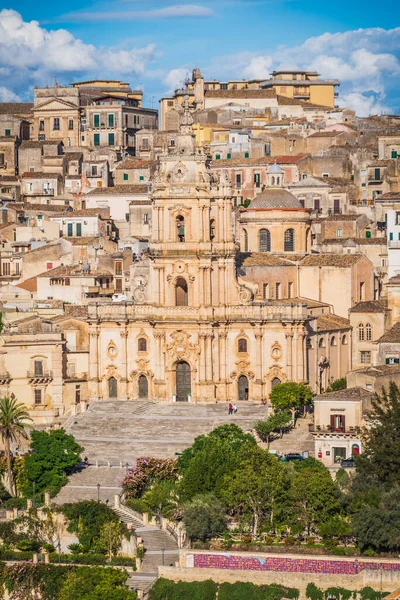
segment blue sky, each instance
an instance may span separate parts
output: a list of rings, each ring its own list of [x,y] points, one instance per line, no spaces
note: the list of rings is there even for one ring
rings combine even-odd
[[[382,112],[400,112],[400,3],[392,0],[381,0],[379,4],[357,0],[338,0],[322,3],[315,0],[180,0],[117,0],[111,3],[100,0],[71,0],[67,3],[61,2],[19,0],[11,5],[0,5],[0,100],[27,99],[32,95],[33,86],[53,83],[55,76],[60,84],[81,78],[107,77],[120,78],[144,89],[147,104],[157,106],[158,99],[179,84],[195,65],[200,67],[207,78],[267,77],[271,70],[282,67],[317,69],[324,77],[334,77],[341,80],[341,103],[355,108],[360,115]]]

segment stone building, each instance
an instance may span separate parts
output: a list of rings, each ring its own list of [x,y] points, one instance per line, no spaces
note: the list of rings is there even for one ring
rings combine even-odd
[[[350,321],[353,331],[352,360],[352,369],[364,368],[369,365],[375,365],[379,364],[378,355],[378,349],[376,341],[381,338],[391,325],[391,315],[392,311],[388,308],[385,302],[380,300],[376,301],[360,302],[350,309],[349,314]]]
[[[171,153],[162,156],[153,179],[152,201],[153,208],[148,277],[142,277],[140,286],[133,290],[134,303],[91,303],[88,307],[90,349],[89,372],[89,393],[92,400],[107,398],[152,398],[163,401],[210,402],[247,399],[257,401],[267,397],[273,385],[288,380],[303,381],[305,377],[305,334],[306,306],[300,302],[289,303],[254,301],[252,291],[236,276],[234,239],[232,227],[232,194],[230,185],[224,177],[215,177],[207,167],[206,156],[196,146],[192,131],[192,118],[186,105],[180,134],[176,136],[176,144]]]

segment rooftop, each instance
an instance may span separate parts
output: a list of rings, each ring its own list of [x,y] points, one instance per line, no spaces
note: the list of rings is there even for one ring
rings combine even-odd
[[[269,188],[257,195],[251,202],[246,210],[259,209],[268,209],[285,208],[306,210],[295,196],[283,188]]]
[[[148,194],[149,190],[148,186],[144,184],[134,184],[132,185],[117,185],[114,187],[110,187],[96,188],[88,193],[87,195],[118,195],[141,194]]]
[[[33,103],[27,102],[26,103],[20,102],[2,102],[0,105],[0,114],[26,115],[33,112]]]
[[[350,329],[351,325],[349,320],[343,317],[333,314],[323,314],[315,317],[317,321],[317,331],[332,331],[346,329]]]
[[[84,271],[81,265],[62,265],[46,271],[37,276],[41,278],[64,277],[78,277],[82,276],[91,277],[108,277],[113,276],[111,272],[107,270],[102,271],[92,270]]]
[[[301,262],[301,266],[318,266],[334,267],[345,268],[349,267],[353,265],[365,255],[359,253],[355,254],[342,254],[324,253],[319,254],[311,254],[305,257]]]
[[[388,330],[376,341],[379,343],[400,343],[400,322],[397,322]]]
[[[400,373],[400,365],[399,364],[395,365],[385,365],[369,366],[361,369],[357,369],[356,372],[359,373],[377,377]]]
[[[382,313],[388,311],[386,304],[380,300],[374,301],[363,301],[359,302],[350,308],[349,312],[354,313]]]
[[[373,397],[373,393],[370,392],[360,387],[356,387],[352,388],[348,388],[343,390],[328,392],[315,396],[314,400],[327,400],[331,399],[344,400],[360,400],[364,398],[369,399]]]
[[[117,165],[116,169],[118,170],[139,169],[143,169],[150,168],[154,165],[156,161],[140,159],[141,158],[127,158]]]
[[[253,89],[243,88],[245,89],[227,90],[205,90],[205,95],[206,99],[209,98],[269,98],[273,99],[277,97],[274,89]]]

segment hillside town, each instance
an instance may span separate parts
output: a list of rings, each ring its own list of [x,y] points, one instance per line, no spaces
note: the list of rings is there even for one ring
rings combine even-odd
[[[347,595],[316,595],[306,585],[346,587],[338,574],[345,572],[352,590],[371,589],[377,596],[360,593],[359,600],[400,599],[399,562],[389,553],[399,551],[400,543],[375,545],[368,537],[365,557],[336,559],[320,558],[266,558],[259,585],[285,584],[279,595],[230,596],[222,585],[252,582],[252,560],[240,544],[236,553],[223,554],[231,545],[196,546],[193,540],[213,537],[193,534],[169,495],[160,511],[149,499],[154,485],[178,485],[182,502],[196,502],[197,493],[214,493],[214,486],[201,488],[199,472],[189,476],[191,454],[200,442],[211,449],[214,433],[236,425],[231,442],[254,459],[275,477],[270,457],[280,457],[279,508],[257,511],[240,498],[239,477],[219,481],[224,491],[217,501],[226,502],[228,519],[241,522],[250,539],[272,547],[271,537],[287,527],[286,547],[314,539],[350,540],[349,521],[362,539],[350,500],[340,508],[333,502],[329,518],[342,533],[325,534],[320,521],[296,514],[289,523],[279,516],[287,489],[301,489],[301,471],[282,466],[284,462],[310,461],[310,478],[323,469],[327,506],[335,495],[351,493],[342,475],[355,478],[354,460],[360,460],[360,474],[369,472],[362,459],[372,454],[365,433],[379,394],[400,387],[400,116],[384,114],[362,118],[339,102],[340,81],[312,71],[273,71],[268,79],[207,80],[196,67],[180,88],[160,99],[159,110],[144,106],[142,91],[123,81],[97,79],[34,88],[33,102],[0,102],[0,397],[20,403],[33,429],[30,452],[41,436],[74,435],[74,459],[53,490],[43,482],[40,521],[53,500],[69,521],[68,534],[59,537],[58,559],[68,563],[68,545],[86,547],[69,505],[81,501],[106,506],[134,535],[123,538],[122,551],[136,565],[129,577],[132,598],[176,598],[150,589],[158,575],[171,582],[213,580],[216,589],[204,598],[296,598],[349,600]],[[40,497],[39,474],[19,482],[9,463],[4,474],[10,496]],[[28,452],[29,438],[19,431],[5,449],[15,462]],[[285,417],[279,421],[278,393],[284,386],[299,402],[285,405]],[[11,522],[18,517],[18,506],[2,517]],[[223,578],[223,569],[240,572],[236,578]],[[260,528],[267,516],[275,533]],[[386,551],[385,564],[370,557]],[[138,494],[139,469],[146,483]],[[106,539],[104,553],[114,554]],[[274,417],[274,427],[260,426]],[[296,529],[300,520],[307,535]]]

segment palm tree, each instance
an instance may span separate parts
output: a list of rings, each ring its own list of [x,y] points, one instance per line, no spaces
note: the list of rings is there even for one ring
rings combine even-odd
[[[11,462],[11,443],[17,441],[18,436],[28,440],[28,435],[25,428],[29,426],[28,421],[32,421],[23,404],[19,404],[15,398],[4,397],[0,399],[0,433],[5,449],[10,490],[11,495],[13,495],[14,489]]]

